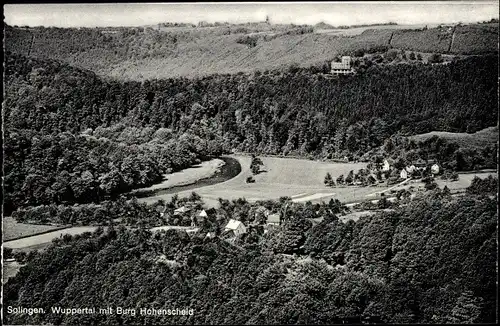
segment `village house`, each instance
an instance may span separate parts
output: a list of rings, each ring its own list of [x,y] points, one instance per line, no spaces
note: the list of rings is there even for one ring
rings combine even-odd
[[[246,228],[244,224],[240,221],[234,220],[235,219],[230,219],[228,223],[225,227],[224,231],[227,232],[233,231],[231,232],[233,232],[235,236],[237,236],[241,234],[246,233]]]
[[[435,175],[440,173],[440,166],[436,163],[432,165],[431,168],[431,173]]]
[[[343,56],[341,60],[341,62],[332,62],[331,65],[331,74],[336,75],[342,75],[353,74],[354,70],[351,66],[351,57],[349,56]]]
[[[408,174],[412,174],[414,173],[416,169],[415,165],[411,165],[409,166],[408,166],[405,168],[408,173]]]
[[[390,164],[387,159],[385,159],[382,166],[382,171],[389,171],[390,169]]]
[[[280,221],[281,219],[279,214],[277,213],[273,214],[270,214],[267,218],[267,223],[265,223],[269,226],[276,226],[280,225]]]
[[[403,179],[407,179],[408,177],[408,172],[404,169],[402,169],[400,173],[400,178]]]
[[[426,169],[426,165],[427,165],[425,161],[420,158],[413,164],[415,166],[416,170],[424,170]]]

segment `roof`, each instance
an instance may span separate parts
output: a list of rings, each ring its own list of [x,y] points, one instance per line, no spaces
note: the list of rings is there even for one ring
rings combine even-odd
[[[280,222],[280,218],[279,214],[275,213],[276,214],[270,214],[267,218],[267,223],[278,223]]]
[[[422,165],[424,164],[425,166],[426,162],[420,158],[413,164],[416,165]]]
[[[244,227],[244,225],[241,221],[233,220],[235,219],[230,219],[228,223],[225,228],[226,229],[235,230],[242,226]]]
[[[206,211],[204,210],[203,210],[197,215],[200,217],[207,217],[208,216]]]
[[[189,211],[190,209],[184,206],[181,207],[174,210],[174,213],[184,213]]]

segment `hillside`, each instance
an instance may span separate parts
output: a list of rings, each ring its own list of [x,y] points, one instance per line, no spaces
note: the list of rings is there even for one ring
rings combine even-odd
[[[456,133],[440,131],[434,131],[427,133],[411,136],[408,138],[420,141],[424,141],[431,138],[435,136],[457,143],[460,147],[467,148],[484,148],[488,146],[494,146],[498,141],[499,134],[498,127],[490,127],[483,130],[478,131],[474,133]]]
[[[343,224],[336,215],[342,207],[335,203],[314,205],[272,201],[252,205],[244,201],[224,201],[201,232],[192,236],[171,230],[154,234],[144,228],[128,229],[122,226],[75,236],[67,235],[54,241],[48,249],[40,253],[32,252],[22,260],[27,264],[4,286],[4,306],[17,307],[27,305],[47,309],[45,314],[4,314],[6,324],[51,324],[55,325],[112,324],[332,324],[371,322],[395,324],[491,323],[495,321],[496,293],[496,247],[497,201],[476,193],[478,187],[470,187],[468,197],[453,198],[439,189],[421,196],[391,212],[382,212]],[[257,219],[257,205],[263,205],[279,212],[287,204],[289,217],[283,225],[263,234],[256,229],[236,238],[234,242],[205,237],[207,231],[221,229],[228,216],[251,222]],[[58,314],[51,312],[50,307],[124,307],[135,310],[135,314]],[[150,205],[105,205],[111,216],[121,214],[139,220],[156,214]],[[140,308],[172,309],[192,308],[195,313],[172,316],[140,314]],[[314,227],[308,218],[317,216],[322,221]],[[78,213],[83,217],[91,217],[95,210],[88,210]],[[174,210],[175,203],[171,202],[168,209]]]
[[[462,54],[493,52],[497,51],[498,24],[488,24],[457,27],[455,41],[450,49],[452,34],[445,28],[434,28],[426,30],[401,30],[395,25],[364,27],[361,33],[345,34],[356,29],[343,29],[341,34],[317,33],[312,26],[272,25],[262,23],[256,24],[215,26],[209,27],[160,27],[160,31],[152,28],[115,28],[107,30],[95,28],[70,29],[56,28],[30,28],[6,27],[5,50],[39,58],[58,59],[81,68],[89,69],[101,75],[130,80],[140,80],[181,76],[192,77],[218,73],[232,73],[271,69],[297,64],[303,67],[322,64],[341,54],[352,54],[357,50],[368,50],[385,46],[422,52],[446,52]]]
[[[5,124],[6,206],[11,209],[21,206],[49,203],[98,201],[104,197],[151,185],[161,180],[162,174],[184,168],[212,156],[235,149],[239,151],[318,158],[342,158],[357,159],[370,150],[382,146],[387,138],[399,132],[411,135],[438,130],[454,132],[474,132],[496,123],[498,117],[497,70],[497,56],[473,57],[443,65],[406,65],[372,66],[363,74],[343,79],[325,79],[313,68],[297,68],[250,75],[219,75],[196,79],[181,78],[146,82],[123,82],[103,80],[90,71],[78,69],[56,61],[28,58],[8,53],[5,68]]]

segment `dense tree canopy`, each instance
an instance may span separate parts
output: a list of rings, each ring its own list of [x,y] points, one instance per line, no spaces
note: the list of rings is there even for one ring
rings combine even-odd
[[[318,324],[370,321],[401,323],[495,322],[497,200],[474,195],[455,198],[437,188],[390,212],[383,212],[343,224],[336,216],[340,211],[334,202],[320,207],[308,204],[289,205],[292,216],[282,226],[266,234],[248,233],[233,244],[217,238],[206,238],[204,233],[192,236],[172,230],[153,234],[142,228],[131,230],[120,227],[56,240],[46,251],[29,255],[26,266],[4,286],[4,305],[41,307],[49,310],[51,306],[155,308],[188,307],[194,309],[194,316],[175,316],[77,315],[36,314],[31,316],[4,314],[7,323],[38,324],[44,322],[59,324],[106,323],[192,324],[207,323],[229,324],[260,323],[277,324],[314,323]],[[252,205],[243,200],[228,202],[221,200],[221,208],[230,216],[252,221],[254,212]],[[261,202],[270,209],[278,209],[289,201]],[[313,227],[309,219],[317,210],[324,220]]]

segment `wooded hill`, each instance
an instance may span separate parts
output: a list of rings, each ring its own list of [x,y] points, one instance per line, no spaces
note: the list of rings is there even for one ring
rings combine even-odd
[[[320,158],[358,158],[370,150],[381,146],[387,138],[396,133],[411,135],[433,131],[474,132],[496,124],[498,117],[497,69],[498,64],[496,55],[473,57],[446,65],[410,65],[372,66],[358,76],[332,80],[323,78],[316,68],[293,68],[252,74],[218,75],[193,79],[182,78],[137,82],[104,81],[89,71],[78,69],[56,61],[35,59],[7,53],[5,69],[5,95],[4,116],[5,122],[6,207],[58,203],[64,198],[70,202],[82,202],[77,198],[97,198],[151,184],[159,180],[161,173],[185,167],[201,159],[234,149],[246,152],[308,156]],[[68,182],[75,186],[60,188]]]
[[[133,230],[121,228],[58,239],[45,252],[28,254],[26,266],[4,286],[4,306],[39,307],[47,309],[47,314],[4,314],[5,322],[9,324],[248,324],[331,324],[373,322],[406,324],[411,323],[494,323],[496,314],[496,275],[497,201],[484,195],[495,194],[498,180],[478,181],[468,191],[467,197],[453,198],[444,190],[436,189],[391,212],[383,212],[344,224],[324,204],[318,211],[325,219],[314,227],[306,217],[316,214],[318,205],[302,204],[289,205],[291,217],[281,228],[263,235],[250,231],[231,244],[219,238],[206,238],[203,232],[192,237],[172,230],[154,235],[142,228]],[[193,316],[158,316],[103,314],[81,315],[51,314],[50,307],[74,307],[181,308],[188,307],[194,309]],[[242,219],[251,219],[244,209],[251,204],[241,200],[232,202]],[[122,212],[123,216],[136,216],[135,212]],[[113,209],[129,209],[117,204]],[[79,214],[93,214],[92,209]],[[227,216],[234,216],[235,211],[229,211]]]
[[[40,58],[58,59],[78,67],[92,70],[100,75],[129,80],[140,80],[181,76],[193,77],[219,73],[232,73],[271,69],[297,64],[303,67],[321,65],[339,55],[373,51],[382,47],[410,50],[418,52],[431,52],[461,54],[480,54],[498,52],[498,23],[458,26],[450,30],[444,27],[418,30],[370,29],[356,36],[340,36],[315,33],[314,26],[272,25],[261,24],[228,25],[209,27],[175,27],[155,29],[151,28],[113,28],[109,29],[95,28],[24,28],[5,26],[5,47],[7,51]]]

